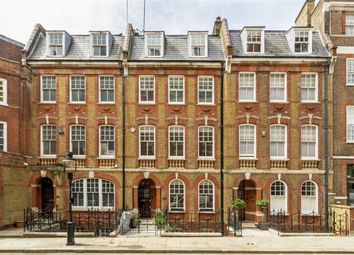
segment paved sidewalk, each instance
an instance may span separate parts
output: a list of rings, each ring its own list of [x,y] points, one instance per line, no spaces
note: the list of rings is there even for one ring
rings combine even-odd
[[[354,236],[346,236],[342,237],[334,236],[321,237],[317,236],[295,237],[279,237],[267,231],[251,230],[245,230],[243,237],[220,237],[198,238],[188,237],[184,238],[162,237],[127,237],[121,236],[117,237],[95,238],[76,238],[76,246],[66,246],[66,238],[0,238],[0,253],[77,253],[128,253],[132,254],[153,253],[157,254],[166,253],[180,253],[210,254],[217,253],[242,254],[316,254],[354,254]]]

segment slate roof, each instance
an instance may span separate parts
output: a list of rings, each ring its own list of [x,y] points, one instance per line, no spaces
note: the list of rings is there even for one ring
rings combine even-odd
[[[263,57],[331,57],[321,39],[319,32],[315,31],[314,30],[312,38],[313,40],[312,45],[313,49],[311,54],[296,54],[292,52],[289,46],[286,36],[286,31],[265,31],[265,50],[263,54],[255,53],[245,53],[242,45],[241,36],[241,30],[230,30],[230,34],[233,47],[233,53],[234,57],[252,57],[256,56]]]
[[[222,46],[221,37],[217,36],[208,35],[208,57],[190,57],[188,49],[188,35],[165,35],[164,44],[164,56],[160,58],[158,57],[145,57],[145,52],[144,35],[134,35],[131,47],[132,47],[129,59],[131,61],[200,61],[224,61],[224,56]]]
[[[113,42],[110,53],[108,57],[98,57],[92,56],[92,50],[90,40],[90,35],[72,35],[72,40],[68,51],[66,55],[62,57],[53,57],[47,56],[46,51],[46,35],[39,38],[39,40],[33,52],[28,58],[30,60],[59,60],[57,59],[64,60],[122,60],[122,48],[124,37],[120,35],[113,35]]]

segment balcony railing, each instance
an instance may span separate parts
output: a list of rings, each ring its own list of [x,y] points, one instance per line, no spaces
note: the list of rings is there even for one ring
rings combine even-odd
[[[155,159],[139,159],[139,168],[155,168]]]
[[[81,158],[80,159],[76,159],[77,166],[78,168],[82,168],[85,167],[85,159]]]
[[[169,168],[185,168],[185,160],[168,160]]]
[[[257,160],[255,159],[239,159],[239,162],[240,168],[245,169],[245,168],[250,169],[250,168],[254,169],[256,168],[256,164]]]
[[[318,169],[319,164],[319,160],[301,160],[302,169]]]
[[[99,167],[114,168],[116,164],[116,160],[114,159],[109,159],[99,158],[98,161],[98,165]]]
[[[215,168],[215,160],[209,160],[199,159],[198,162],[198,168],[205,169],[211,169]]]
[[[281,169],[285,169],[287,168],[288,160],[277,160],[271,159],[270,164],[271,162],[271,168]]]
[[[55,156],[54,158],[39,158],[40,164],[41,165],[55,165],[57,160]]]

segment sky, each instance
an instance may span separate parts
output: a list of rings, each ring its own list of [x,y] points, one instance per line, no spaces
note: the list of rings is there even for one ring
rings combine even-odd
[[[128,1],[128,21],[136,28],[143,30],[143,12],[144,0],[0,0],[0,33],[15,40],[26,43],[36,23],[40,23],[47,30],[65,30],[71,34],[87,34],[92,30],[107,30],[114,34],[124,33],[127,22],[126,2]],[[269,29],[281,29],[286,30],[293,26],[295,19],[305,0],[146,0],[145,31],[163,31],[167,34],[184,34],[190,30],[211,31],[216,17],[227,18],[230,29],[240,29],[247,25],[254,25],[265,26]]]

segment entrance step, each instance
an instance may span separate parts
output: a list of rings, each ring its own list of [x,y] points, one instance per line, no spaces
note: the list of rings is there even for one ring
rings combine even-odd
[[[243,222],[242,223],[242,228],[245,229],[256,229],[257,227],[255,223],[256,222],[245,221]]]

